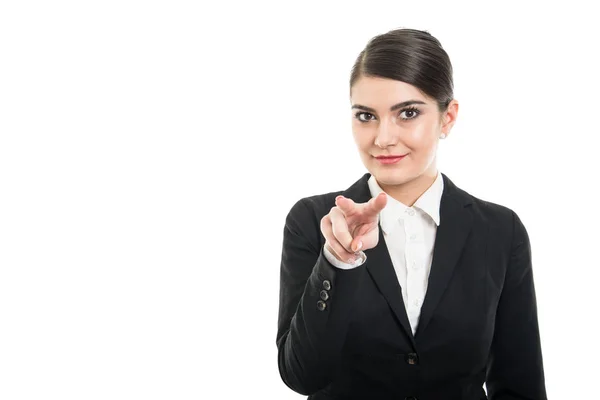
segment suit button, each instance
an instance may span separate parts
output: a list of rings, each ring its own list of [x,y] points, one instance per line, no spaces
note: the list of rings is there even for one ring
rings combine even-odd
[[[320,300],[317,303],[317,307],[319,311],[324,311],[326,308],[326,303]]]
[[[415,365],[418,364],[418,358],[416,353],[409,353],[406,358],[407,363],[411,365]]]
[[[407,397],[406,396],[405,400],[419,400],[415,397],[411,396]]]
[[[326,290],[322,290],[320,293],[320,298],[324,301],[328,300],[329,298],[328,292]]]
[[[328,280],[324,280],[323,283],[323,288],[326,290],[330,290],[331,288],[331,282]]]

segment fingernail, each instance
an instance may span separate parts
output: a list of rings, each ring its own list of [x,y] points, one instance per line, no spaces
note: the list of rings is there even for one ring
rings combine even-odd
[[[355,247],[354,251],[357,252],[361,249],[363,244],[362,245],[362,241],[359,241],[357,245]]]

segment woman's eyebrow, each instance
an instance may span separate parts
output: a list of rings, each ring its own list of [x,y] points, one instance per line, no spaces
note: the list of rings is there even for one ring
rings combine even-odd
[[[394,111],[400,108],[415,104],[422,104],[422,105],[426,104],[425,102],[418,100],[409,100],[393,105],[390,109],[390,111]],[[359,104],[355,104],[350,108],[355,109],[361,109],[370,112],[375,112],[375,109],[365,106]]]

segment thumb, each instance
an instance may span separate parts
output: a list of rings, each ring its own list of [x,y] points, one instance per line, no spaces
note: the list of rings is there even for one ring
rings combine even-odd
[[[362,236],[357,236],[352,240],[351,247],[352,251],[356,252],[356,253],[363,249],[363,243]]]

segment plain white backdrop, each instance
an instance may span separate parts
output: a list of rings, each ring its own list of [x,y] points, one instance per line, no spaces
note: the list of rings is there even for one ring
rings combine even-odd
[[[4,1],[0,6],[0,399],[301,399],[281,382],[277,368],[276,335],[282,234],[286,214],[298,198],[347,188],[365,172],[351,136],[348,79],[353,60],[372,36],[401,26],[427,30],[440,40],[454,65],[455,96],[460,102],[458,120],[448,139],[441,142],[437,166],[460,187],[483,199],[508,206],[518,213],[530,233],[548,394],[550,398],[592,398],[598,370],[598,198],[598,41],[600,33],[592,11],[576,3],[398,2],[238,2],[124,1],[78,2]]]

